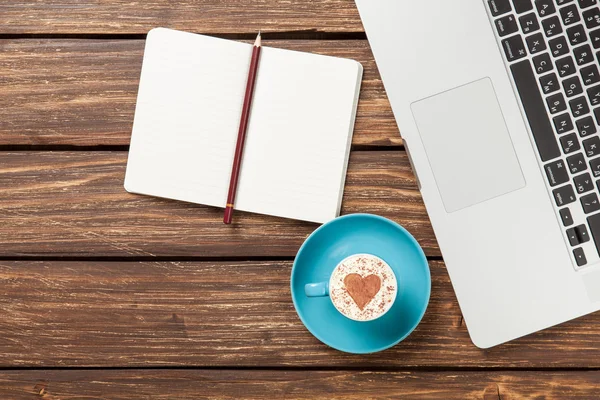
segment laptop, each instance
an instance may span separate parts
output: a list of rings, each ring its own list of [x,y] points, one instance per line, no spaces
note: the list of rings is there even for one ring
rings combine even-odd
[[[600,5],[597,0],[355,0],[369,40],[408,153],[472,341],[477,347],[488,348],[600,309],[600,71]]]

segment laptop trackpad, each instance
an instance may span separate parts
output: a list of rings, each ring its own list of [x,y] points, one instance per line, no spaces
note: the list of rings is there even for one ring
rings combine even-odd
[[[451,213],[524,187],[525,181],[490,78],[485,78],[477,81],[413,103],[411,108],[423,142],[427,156],[446,210]]]

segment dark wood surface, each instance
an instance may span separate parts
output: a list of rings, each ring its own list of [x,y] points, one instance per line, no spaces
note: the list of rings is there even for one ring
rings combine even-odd
[[[76,152],[22,152],[3,152],[0,167],[0,232],[0,253],[7,257],[29,256],[33,257],[60,256],[149,257],[208,257],[223,256],[241,258],[265,256],[293,257],[305,238],[316,228],[316,224],[238,212],[231,227],[224,227],[222,221],[223,210],[175,201],[130,194],[123,189],[127,152],[80,151]],[[351,155],[342,210],[342,213],[370,212],[394,219],[412,231],[429,255],[440,254],[404,150],[386,151],[356,151]]]
[[[503,400],[530,399],[559,400],[569,399],[586,400],[598,398],[597,388],[600,383],[600,371],[574,372],[382,372],[360,371],[289,371],[259,370],[242,371],[222,370],[134,370],[32,371],[0,372],[0,386],[5,387],[4,394],[15,400],[46,399],[52,400],[65,399],[198,399],[203,398],[236,400],[244,397],[248,398],[287,399],[332,399],[355,400],[373,399],[406,400]]]
[[[0,145],[22,145],[125,146],[129,144],[144,45],[144,40],[31,39],[24,40],[0,39],[0,84],[5,95],[0,97]],[[364,74],[353,143],[357,146],[398,146],[402,143],[397,127],[369,46],[366,40],[265,40],[263,45],[356,59],[364,66]]]
[[[230,34],[251,33],[255,36],[258,30],[265,32],[336,33],[359,32],[363,30],[354,1],[350,0],[291,1],[279,0],[147,0],[142,2],[127,0],[49,0],[39,1],[11,0],[0,3],[0,25],[4,33],[19,34],[144,34],[153,27],[161,26],[201,33]]]
[[[600,398],[600,314],[593,314],[489,350],[476,349],[469,337],[353,0],[291,1],[269,0],[151,0],[143,2],[124,0],[13,0],[0,3],[0,345],[0,399],[278,398],[531,399]],[[390,350],[367,356],[348,355],[330,349],[309,334],[296,315],[290,298],[289,279],[293,257],[306,236],[318,225],[238,212],[231,227],[222,226],[220,209],[128,194],[122,187],[146,31],[159,25],[250,42],[260,28],[268,46],[353,58],[361,62],[365,70],[342,213],[368,212],[386,216],[404,225],[419,241],[429,258],[432,275],[432,297],[424,320],[410,337]]]
[[[599,331],[600,315],[592,315],[489,350],[481,350],[471,344],[443,262],[431,260],[432,294],[426,315],[416,331],[401,344],[381,353],[364,356],[347,355],[324,346],[305,329],[296,315],[291,300],[289,283],[292,261],[230,262],[168,262],[0,261],[0,286],[4,292],[0,304],[0,368],[19,367],[53,368],[58,367],[209,367],[364,368],[392,368],[402,370],[414,368],[536,368],[600,368]]]

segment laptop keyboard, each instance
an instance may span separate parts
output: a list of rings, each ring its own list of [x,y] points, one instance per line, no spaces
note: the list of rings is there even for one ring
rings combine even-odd
[[[556,207],[557,212],[564,228],[565,240],[571,245],[574,265],[579,268],[600,260],[600,138],[598,134],[600,122],[600,6],[597,0],[487,0],[494,27],[529,122],[531,130]]]

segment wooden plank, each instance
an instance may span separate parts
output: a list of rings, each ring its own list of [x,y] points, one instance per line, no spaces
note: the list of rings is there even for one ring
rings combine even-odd
[[[82,371],[74,370],[52,371],[0,371],[0,397],[17,400],[37,398],[50,399],[90,398],[133,399],[147,398],[158,399],[192,399],[207,398],[216,399],[283,398],[306,399],[324,398],[331,399],[362,400],[368,398],[388,399],[447,400],[476,400],[540,399],[551,400],[597,398],[600,387],[600,371],[576,372],[383,372],[361,371],[280,371],[266,370],[244,371],[218,370],[118,370]]]
[[[167,0],[147,0],[142,3],[128,0],[46,0],[42,2],[25,0],[13,0],[0,3],[0,34],[136,34],[145,33],[153,27],[161,26],[204,33],[255,33],[259,30],[266,32],[288,32],[295,31],[316,33],[321,32],[359,32],[363,30],[354,1],[347,0],[293,1],[267,0],[260,1],[246,0],[223,1],[219,0],[181,0],[174,2]]]
[[[0,145],[70,145],[83,146],[106,145],[129,145],[144,45],[144,40],[31,40],[0,40]],[[358,145],[397,146],[401,144],[401,139],[368,43],[364,40],[336,41],[276,41],[264,41],[269,46],[356,59],[364,65],[364,76],[353,144]]]
[[[371,355],[355,356],[332,350],[315,339],[302,325],[293,308],[289,287],[291,262],[284,261],[235,263],[227,262],[92,262],[60,261],[16,262],[0,261],[0,286],[3,294],[0,299],[0,367],[113,367],[166,366],[279,367],[411,368],[416,367],[441,368],[600,368],[600,312],[489,350],[478,349],[471,343],[444,265],[437,261],[430,262],[432,277],[432,294],[429,306],[422,322],[408,339],[387,351]]]
[[[8,258],[25,256],[36,257],[58,256],[115,257],[209,257],[294,256],[303,241],[318,225],[278,218],[238,212],[231,227],[222,225],[222,209],[126,193],[123,186],[127,152],[6,152],[0,154],[0,257]],[[352,152],[342,208],[342,214],[362,212],[379,214],[399,222],[414,234],[429,255],[440,255],[432,229],[404,151],[378,152]]]

